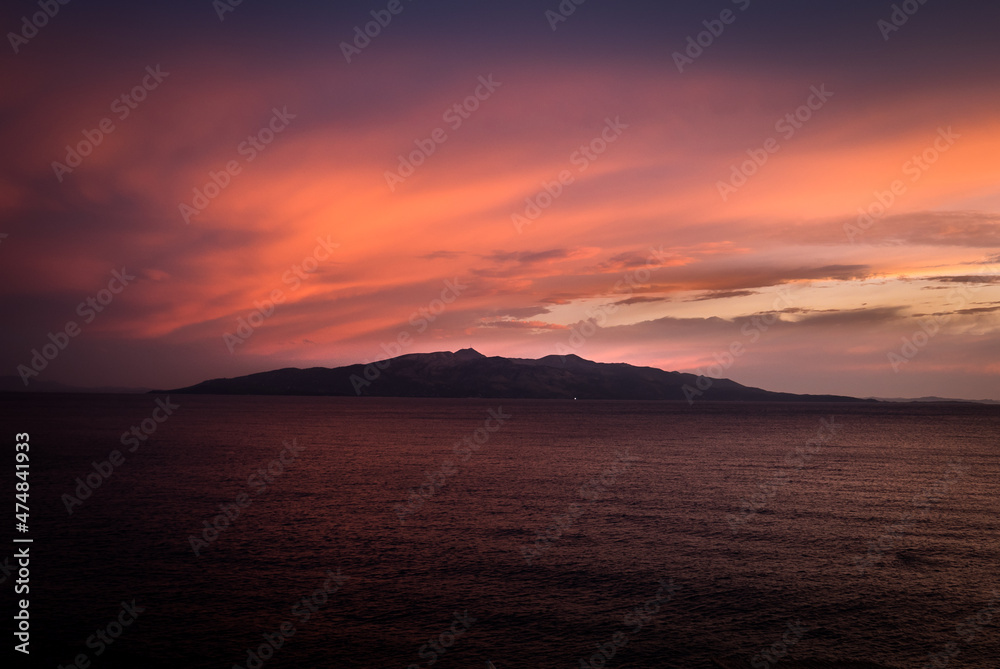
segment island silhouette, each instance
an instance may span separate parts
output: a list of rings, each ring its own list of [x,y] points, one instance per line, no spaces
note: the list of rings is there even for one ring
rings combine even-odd
[[[370,363],[339,367],[287,368],[237,377],[207,380],[192,386],[165,391],[177,394],[263,395],[346,396],[435,398],[483,398],[597,400],[644,400],[761,402],[867,402],[871,400],[835,395],[814,395],[777,392],[742,385],[731,380],[619,363],[602,363],[586,360],[574,354],[548,356],[538,359],[488,357],[471,348],[457,351],[409,354]]]

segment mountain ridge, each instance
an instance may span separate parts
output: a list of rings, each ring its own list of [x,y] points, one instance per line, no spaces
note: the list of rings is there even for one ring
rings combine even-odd
[[[874,400],[829,394],[813,395],[774,392],[742,385],[729,379],[716,379],[650,367],[639,367],[624,363],[598,363],[574,355],[551,355],[538,359],[489,357],[469,347],[455,352],[413,353],[364,364],[337,367],[285,368],[231,378],[210,379],[194,385],[162,392],[182,394],[269,395],[472,398],[639,400],[823,402],[870,402]]]

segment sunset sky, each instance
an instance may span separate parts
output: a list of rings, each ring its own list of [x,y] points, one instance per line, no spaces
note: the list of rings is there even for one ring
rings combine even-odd
[[[570,351],[588,359],[702,373],[778,391],[893,397],[1000,398],[1000,8],[982,3],[929,1],[895,25],[890,2],[791,3],[756,0],[668,3],[589,0],[562,17],[559,0],[492,2],[276,2],[68,3],[34,30],[38,2],[5,3],[0,136],[0,281],[3,375],[58,383],[166,388],[282,367],[337,366],[409,353],[474,348],[487,355],[531,358]],[[38,371],[32,352],[61,339],[66,347]],[[380,17],[388,23],[364,42],[355,32]],[[72,320],[80,331],[60,338]],[[743,355],[726,357],[735,342]]]

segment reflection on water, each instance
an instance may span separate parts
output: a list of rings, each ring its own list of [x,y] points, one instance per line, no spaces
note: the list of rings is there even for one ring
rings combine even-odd
[[[744,405],[473,400],[380,400],[348,398],[172,397],[179,408],[131,453],[121,436],[156,407],[151,396],[8,396],[2,400],[4,426],[31,433],[36,562],[31,595],[37,643],[67,667],[79,652],[104,666],[248,667],[348,667],[517,667],[711,667],[711,657],[739,657],[760,667],[772,659],[853,658],[903,667],[923,667],[932,655],[961,667],[993,669],[999,653],[997,595],[1000,409],[974,406]],[[99,657],[86,640],[134,599],[145,611]],[[124,460],[69,515],[63,497],[117,449]]]

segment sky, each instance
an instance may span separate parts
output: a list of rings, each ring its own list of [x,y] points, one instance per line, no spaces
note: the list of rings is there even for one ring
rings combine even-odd
[[[284,367],[340,366],[412,353],[473,348],[487,355],[533,358],[556,354],[705,374],[777,391],[892,397],[938,396],[1000,400],[1000,155],[998,7],[969,2],[767,2],[756,0],[663,3],[596,0],[477,2],[418,0],[355,2],[34,2],[15,0],[2,9],[0,239],[1,374],[32,383],[168,388]]]

